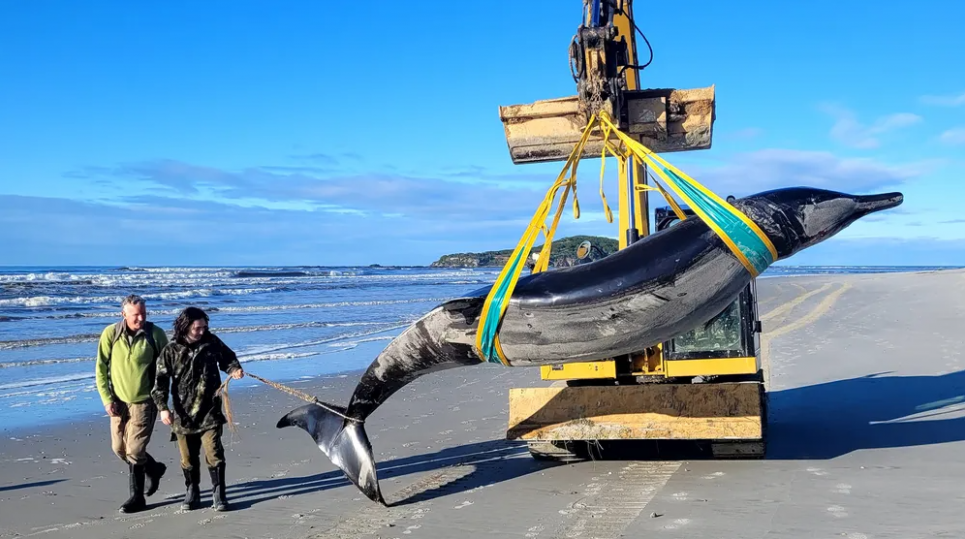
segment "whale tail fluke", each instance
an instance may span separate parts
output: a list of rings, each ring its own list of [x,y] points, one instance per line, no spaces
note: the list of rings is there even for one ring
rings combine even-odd
[[[351,482],[373,501],[386,505],[379,486],[371,445],[361,421],[346,418],[346,410],[340,406],[323,403],[324,406],[310,404],[294,409],[281,418],[276,425],[277,429],[293,426],[303,429],[313,438],[322,452],[338,467],[342,470]]]

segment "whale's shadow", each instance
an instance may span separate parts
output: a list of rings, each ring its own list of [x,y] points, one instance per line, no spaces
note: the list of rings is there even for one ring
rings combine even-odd
[[[882,373],[777,391],[769,393],[768,459],[831,459],[861,450],[909,447],[963,441],[965,437],[965,370],[941,375],[900,376]]]
[[[387,504],[391,506],[407,505],[510,480],[543,470],[556,464],[530,458],[525,444],[504,440],[492,440],[447,448],[434,453],[401,458],[377,463],[377,471]],[[227,486],[226,492],[234,509],[245,509],[262,502],[276,499],[280,497],[314,493],[342,487],[356,489],[338,469],[305,477],[289,477],[252,481]],[[396,487],[393,479],[404,476],[459,467],[461,473],[454,473],[449,477],[440,477],[438,481],[428,481],[424,490],[413,490],[404,480]],[[365,497],[360,491],[357,496]],[[403,490],[412,492],[396,493]]]

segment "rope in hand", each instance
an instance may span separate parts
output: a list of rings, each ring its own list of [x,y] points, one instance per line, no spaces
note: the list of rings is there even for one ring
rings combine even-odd
[[[346,420],[361,423],[365,422],[363,420],[350,417],[344,414],[319,400],[313,396],[298,390],[276,382],[271,381],[249,372],[245,372],[245,376],[253,378],[267,385],[318,406]],[[217,390],[216,395],[220,394],[223,398],[225,413],[229,428],[234,432],[235,429],[228,391],[228,386],[233,378],[229,375]]]

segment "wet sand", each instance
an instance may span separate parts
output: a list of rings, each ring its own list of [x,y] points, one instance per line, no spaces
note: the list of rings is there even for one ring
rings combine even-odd
[[[521,443],[504,441],[508,388],[547,384],[536,369],[509,369],[488,365],[427,376],[399,392],[367,421],[388,508],[371,503],[335,469],[302,430],[274,428],[277,419],[303,401],[267,387],[231,392],[238,432],[226,434],[228,496],[234,510],[225,514],[211,511],[208,475],[202,474],[202,510],[179,512],[183,488],[175,444],[168,441],[168,428],[158,423],[149,450],[169,468],[146,512],[121,516],[116,508],[127,496],[126,468],[110,451],[107,417],[51,428],[3,430],[0,442],[0,537],[99,538],[109,537],[386,538],[518,537],[523,538],[709,537],[719,538],[840,537],[851,539],[965,537],[963,471],[965,388],[965,271],[927,273],[854,275],[762,279],[758,284],[769,381],[769,454],[766,460],[728,461],[701,459],[603,460],[564,465],[534,461]],[[344,404],[360,373],[320,379],[296,386],[325,400]]]

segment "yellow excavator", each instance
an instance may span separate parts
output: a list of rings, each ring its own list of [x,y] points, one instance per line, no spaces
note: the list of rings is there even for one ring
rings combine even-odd
[[[526,441],[533,457],[568,461],[605,456],[598,451],[608,441],[673,440],[696,442],[717,457],[764,457],[766,445],[766,391],[760,351],[761,327],[757,310],[756,281],[752,281],[734,302],[709,323],[638,353],[606,360],[541,367],[541,378],[552,382],[549,387],[514,388],[510,391],[507,439]],[[715,88],[677,89],[642,89],[639,75],[653,58],[652,48],[635,23],[632,0],[584,0],[582,22],[570,45],[570,64],[578,95],[498,108],[513,164],[571,160],[591,117],[603,110],[621,131],[656,153],[710,149],[715,118]],[[618,208],[619,249],[651,234],[646,166],[632,159],[621,163]],[[585,140],[580,158],[601,158],[606,143],[604,134],[598,127]],[[682,212],[656,207],[653,227],[659,231],[678,223]],[[644,39],[650,52],[642,64],[637,53],[637,34]],[[591,255],[592,245],[580,246],[578,259]],[[692,210],[683,209],[683,215],[692,216]]]

